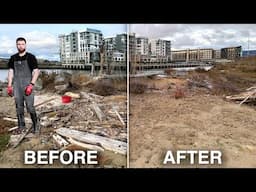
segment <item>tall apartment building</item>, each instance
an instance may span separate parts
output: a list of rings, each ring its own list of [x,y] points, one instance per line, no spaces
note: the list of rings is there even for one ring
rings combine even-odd
[[[113,53],[116,49],[116,45],[115,40],[116,42],[116,37],[107,37],[109,38],[104,38],[104,61],[107,62],[111,62],[113,59]]]
[[[104,58],[105,56],[105,61],[109,61],[107,62],[113,61],[117,62],[121,61],[125,61],[126,60],[127,40],[127,34],[123,34],[118,34],[114,37],[109,37],[104,39],[104,47],[105,53]]]
[[[79,31],[74,31],[69,34],[61,35],[59,35],[60,53],[60,57],[61,63],[66,64],[86,64],[91,63],[96,60],[99,60],[99,54],[98,54],[103,43],[103,35],[101,31],[99,30],[87,28],[87,30]]]
[[[127,47],[127,34],[123,33],[124,34],[117,34],[115,38],[115,49],[120,52],[122,53],[126,53]]]
[[[104,49],[107,51],[114,51],[116,48],[116,37],[107,37],[109,38],[104,38],[103,42],[104,40]]]
[[[136,59],[136,40],[135,33],[130,33],[129,36],[129,61],[130,63],[134,63]]]
[[[148,38],[142,37],[137,37],[136,40],[136,54],[143,55],[149,55],[149,42]]]
[[[170,56],[171,48],[171,41],[168,41],[160,39],[155,39],[150,41],[150,47],[151,55],[159,56],[163,56],[167,57]]]

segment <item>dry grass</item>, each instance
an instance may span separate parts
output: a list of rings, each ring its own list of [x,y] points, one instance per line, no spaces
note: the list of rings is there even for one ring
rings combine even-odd
[[[184,90],[177,86],[174,93],[174,98],[177,99],[184,98],[185,96]]]
[[[171,74],[175,73],[174,69],[166,69],[165,68],[164,73],[168,75],[173,75]]]
[[[55,86],[54,83],[56,75],[55,73],[48,74],[44,72],[41,72],[40,77],[42,79],[42,83],[43,89],[52,90],[52,92],[55,88],[53,87]]]
[[[111,80],[107,80],[103,79],[104,80],[100,80],[95,83],[92,89],[93,92],[99,95],[104,96],[113,95],[115,94],[117,90],[116,90],[111,82]]]
[[[70,80],[71,87],[72,86],[78,88],[80,88],[82,84],[87,82],[91,79],[88,75],[81,73],[77,74],[73,74]]]
[[[226,95],[235,94],[243,91],[247,88],[256,85],[256,58],[249,58],[247,59],[242,59],[238,61],[232,63],[224,64],[218,64],[211,70],[207,72],[201,71],[202,70],[197,70],[189,72],[189,79],[193,79],[192,80],[200,85],[207,81],[208,83],[212,85],[212,89],[210,91],[211,94],[218,95]]]
[[[130,93],[139,94],[141,94],[145,92],[148,86],[147,85],[147,79],[145,78],[138,78],[134,79],[130,79]]]

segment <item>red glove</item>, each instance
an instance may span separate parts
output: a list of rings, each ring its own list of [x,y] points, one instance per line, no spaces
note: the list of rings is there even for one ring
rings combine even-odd
[[[7,91],[8,95],[12,97],[13,95],[13,87],[12,86],[8,86],[7,89]]]
[[[28,97],[32,92],[33,88],[33,86],[34,85],[30,84],[26,87],[25,92],[25,93]]]

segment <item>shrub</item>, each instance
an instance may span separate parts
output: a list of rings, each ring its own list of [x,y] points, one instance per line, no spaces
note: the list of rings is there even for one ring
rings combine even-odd
[[[116,93],[116,90],[110,80],[99,80],[101,81],[97,81],[94,85],[92,89],[92,91],[96,93],[98,95],[104,96],[113,95]]]

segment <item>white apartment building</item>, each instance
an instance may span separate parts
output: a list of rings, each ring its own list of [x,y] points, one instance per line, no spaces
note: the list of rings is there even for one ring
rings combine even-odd
[[[74,31],[69,34],[61,35],[59,35],[60,53],[60,59],[63,65],[64,64],[88,64],[93,62],[93,58],[90,58],[91,53],[99,52],[100,46],[102,46],[103,40],[103,35],[101,31],[99,30],[87,28],[86,30],[80,31]]]
[[[171,41],[164,40],[160,39],[152,39],[150,42],[150,47],[151,55],[156,56],[162,56],[166,57],[170,56],[171,46]]]
[[[148,55],[149,53],[149,42],[148,38],[142,37],[136,37],[136,54],[139,55]]]

